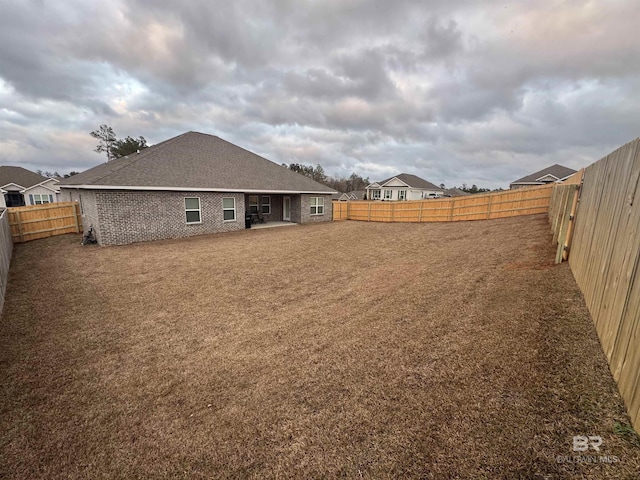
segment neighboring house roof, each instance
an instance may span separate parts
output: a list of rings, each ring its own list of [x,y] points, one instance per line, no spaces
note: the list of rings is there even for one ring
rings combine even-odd
[[[442,191],[443,189],[426,180],[423,179],[415,175],[402,173],[380,182],[376,182],[380,187],[384,187],[387,183],[394,179],[397,179],[406,184],[408,187],[413,188],[425,190],[431,190]],[[378,188],[377,186],[373,188]]]
[[[339,200],[345,201],[354,200],[363,200],[366,191],[362,190],[357,190],[359,191],[355,191],[344,193],[339,197]]]
[[[516,184],[536,185],[541,184],[555,182],[566,178],[576,173],[576,170],[557,164],[551,166],[539,171],[521,178],[511,183],[511,185]]]
[[[449,189],[444,190],[444,195],[449,197],[466,196],[471,195],[470,193],[454,187]]]
[[[19,166],[0,166],[0,187],[12,184],[22,187],[24,190],[50,180],[49,178],[43,176]]]
[[[311,179],[215,136],[196,132],[188,132],[142,150],[138,153],[104,163],[64,180],[62,188],[153,190],[215,191],[316,193],[329,194],[336,193],[334,190]]]

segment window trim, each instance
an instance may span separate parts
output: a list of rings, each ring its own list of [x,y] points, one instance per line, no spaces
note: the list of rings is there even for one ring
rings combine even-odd
[[[381,198],[381,189],[372,189],[371,192],[371,200],[380,200]]]
[[[185,220],[187,225],[191,225],[200,224],[202,223],[202,208],[201,201],[200,197],[184,197]],[[198,201],[198,207],[197,209],[193,209],[187,208],[187,199],[197,199]],[[188,221],[187,214],[187,212],[194,212],[192,211],[197,211],[199,216],[199,220],[197,221]]]
[[[398,193],[398,200],[406,200],[407,198],[407,190],[399,190]]]
[[[223,213],[222,217],[223,219],[223,223],[237,222],[236,202],[236,198],[234,197],[223,197],[222,200],[222,209]],[[225,208],[224,203],[224,199],[229,199],[233,200],[233,208]],[[233,219],[225,219],[224,216],[225,211],[231,211],[232,209],[234,217]]]
[[[324,215],[324,197],[310,197],[310,216],[319,216]],[[314,206],[311,202],[315,199],[316,203]],[[316,213],[312,213],[315,207]],[[321,209],[321,212],[319,212],[319,209]]]
[[[384,191],[384,195],[383,196],[384,200],[392,200],[393,194],[393,190],[389,189],[385,189]],[[388,193],[388,197],[387,195]]]
[[[262,195],[260,199],[260,211],[261,211],[263,215],[270,215],[271,213],[271,196],[269,195]],[[267,211],[263,211],[265,206],[267,207]],[[267,203],[265,203],[265,198],[267,201]]]
[[[53,203],[51,200],[51,196],[48,194],[32,194],[33,201],[33,205],[41,205]],[[43,201],[43,197],[46,197],[46,201]],[[39,197],[39,200],[36,200],[36,197]]]

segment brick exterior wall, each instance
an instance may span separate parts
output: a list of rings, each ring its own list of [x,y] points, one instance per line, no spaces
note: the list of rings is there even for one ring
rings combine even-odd
[[[300,219],[299,223],[312,223],[328,221],[332,221],[332,204],[331,195],[324,195],[302,194],[300,197]],[[324,198],[324,213],[321,215],[311,215],[310,210],[310,197],[319,197]]]
[[[241,193],[191,192],[62,189],[60,201],[77,201],[81,204],[84,228],[88,230],[89,225],[93,225],[96,237],[100,245],[118,245],[146,241],[185,237],[205,234],[226,232],[244,229],[244,214],[248,206],[248,196]],[[332,207],[331,196],[324,195],[324,215],[310,215],[310,198],[319,195],[305,194],[291,195],[291,221],[297,223],[312,223],[332,220]],[[185,197],[200,197],[201,224],[186,224],[184,201]],[[267,221],[282,221],[283,195],[271,195],[271,214],[265,216]],[[236,220],[229,222],[223,222],[222,198],[236,198]]]
[[[119,245],[145,241],[184,237],[244,229],[244,195],[240,193],[143,191],[91,190],[63,189],[62,198],[80,202],[83,210],[83,220],[85,227],[92,223],[100,245]],[[201,224],[186,224],[184,197],[200,197]],[[222,198],[234,198],[236,202],[236,220],[228,222],[223,221]]]
[[[291,211],[290,213],[291,221],[295,223],[301,223],[301,195],[290,195],[291,201]]]
[[[80,206],[84,233],[88,232],[90,226],[93,226],[94,230],[94,235],[100,244],[100,226],[97,202],[96,199],[96,192],[90,190],[66,189],[62,189],[60,195],[60,202],[73,201],[78,202]]]
[[[126,244],[135,242],[185,237],[205,234],[226,232],[244,229],[244,214],[245,210],[244,195],[240,193],[194,192],[157,192],[135,191],[98,191],[97,196],[102,238],[101,244],[108,245]],[[184,198],[200,197],[201,224],[186,224]],[[234,221],[224,222],[223,217],[222,199],[231,197],[235,199],[236,217]]]

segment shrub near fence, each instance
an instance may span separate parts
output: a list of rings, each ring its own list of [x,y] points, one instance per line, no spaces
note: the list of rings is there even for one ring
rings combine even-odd
[[[11,234],[14,242],[22,242],[70,233],[78,233],[82,231],[82,224],[79,206],[77,202],[65,202],[23,207],[8,208],[9,222],[11,226]]]
[[[383,222],[443,222],[493,219],[524,215],[547,213],[553,186],[546,185],[540,187],[536,187],[460,197],[414,201],[386,202],[378,201],[350,201],[346,202],[334,201],[333,206],[333,220],[353,220]]]

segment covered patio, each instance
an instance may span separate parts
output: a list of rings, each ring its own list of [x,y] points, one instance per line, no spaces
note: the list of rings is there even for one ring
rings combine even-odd
[[[278,220],[279,221],[274,221],[270,222],[253,224],[251,225],[251,229],[259,229],[279,227],[296,226],[300,224],[288,221],[284,221]]]

